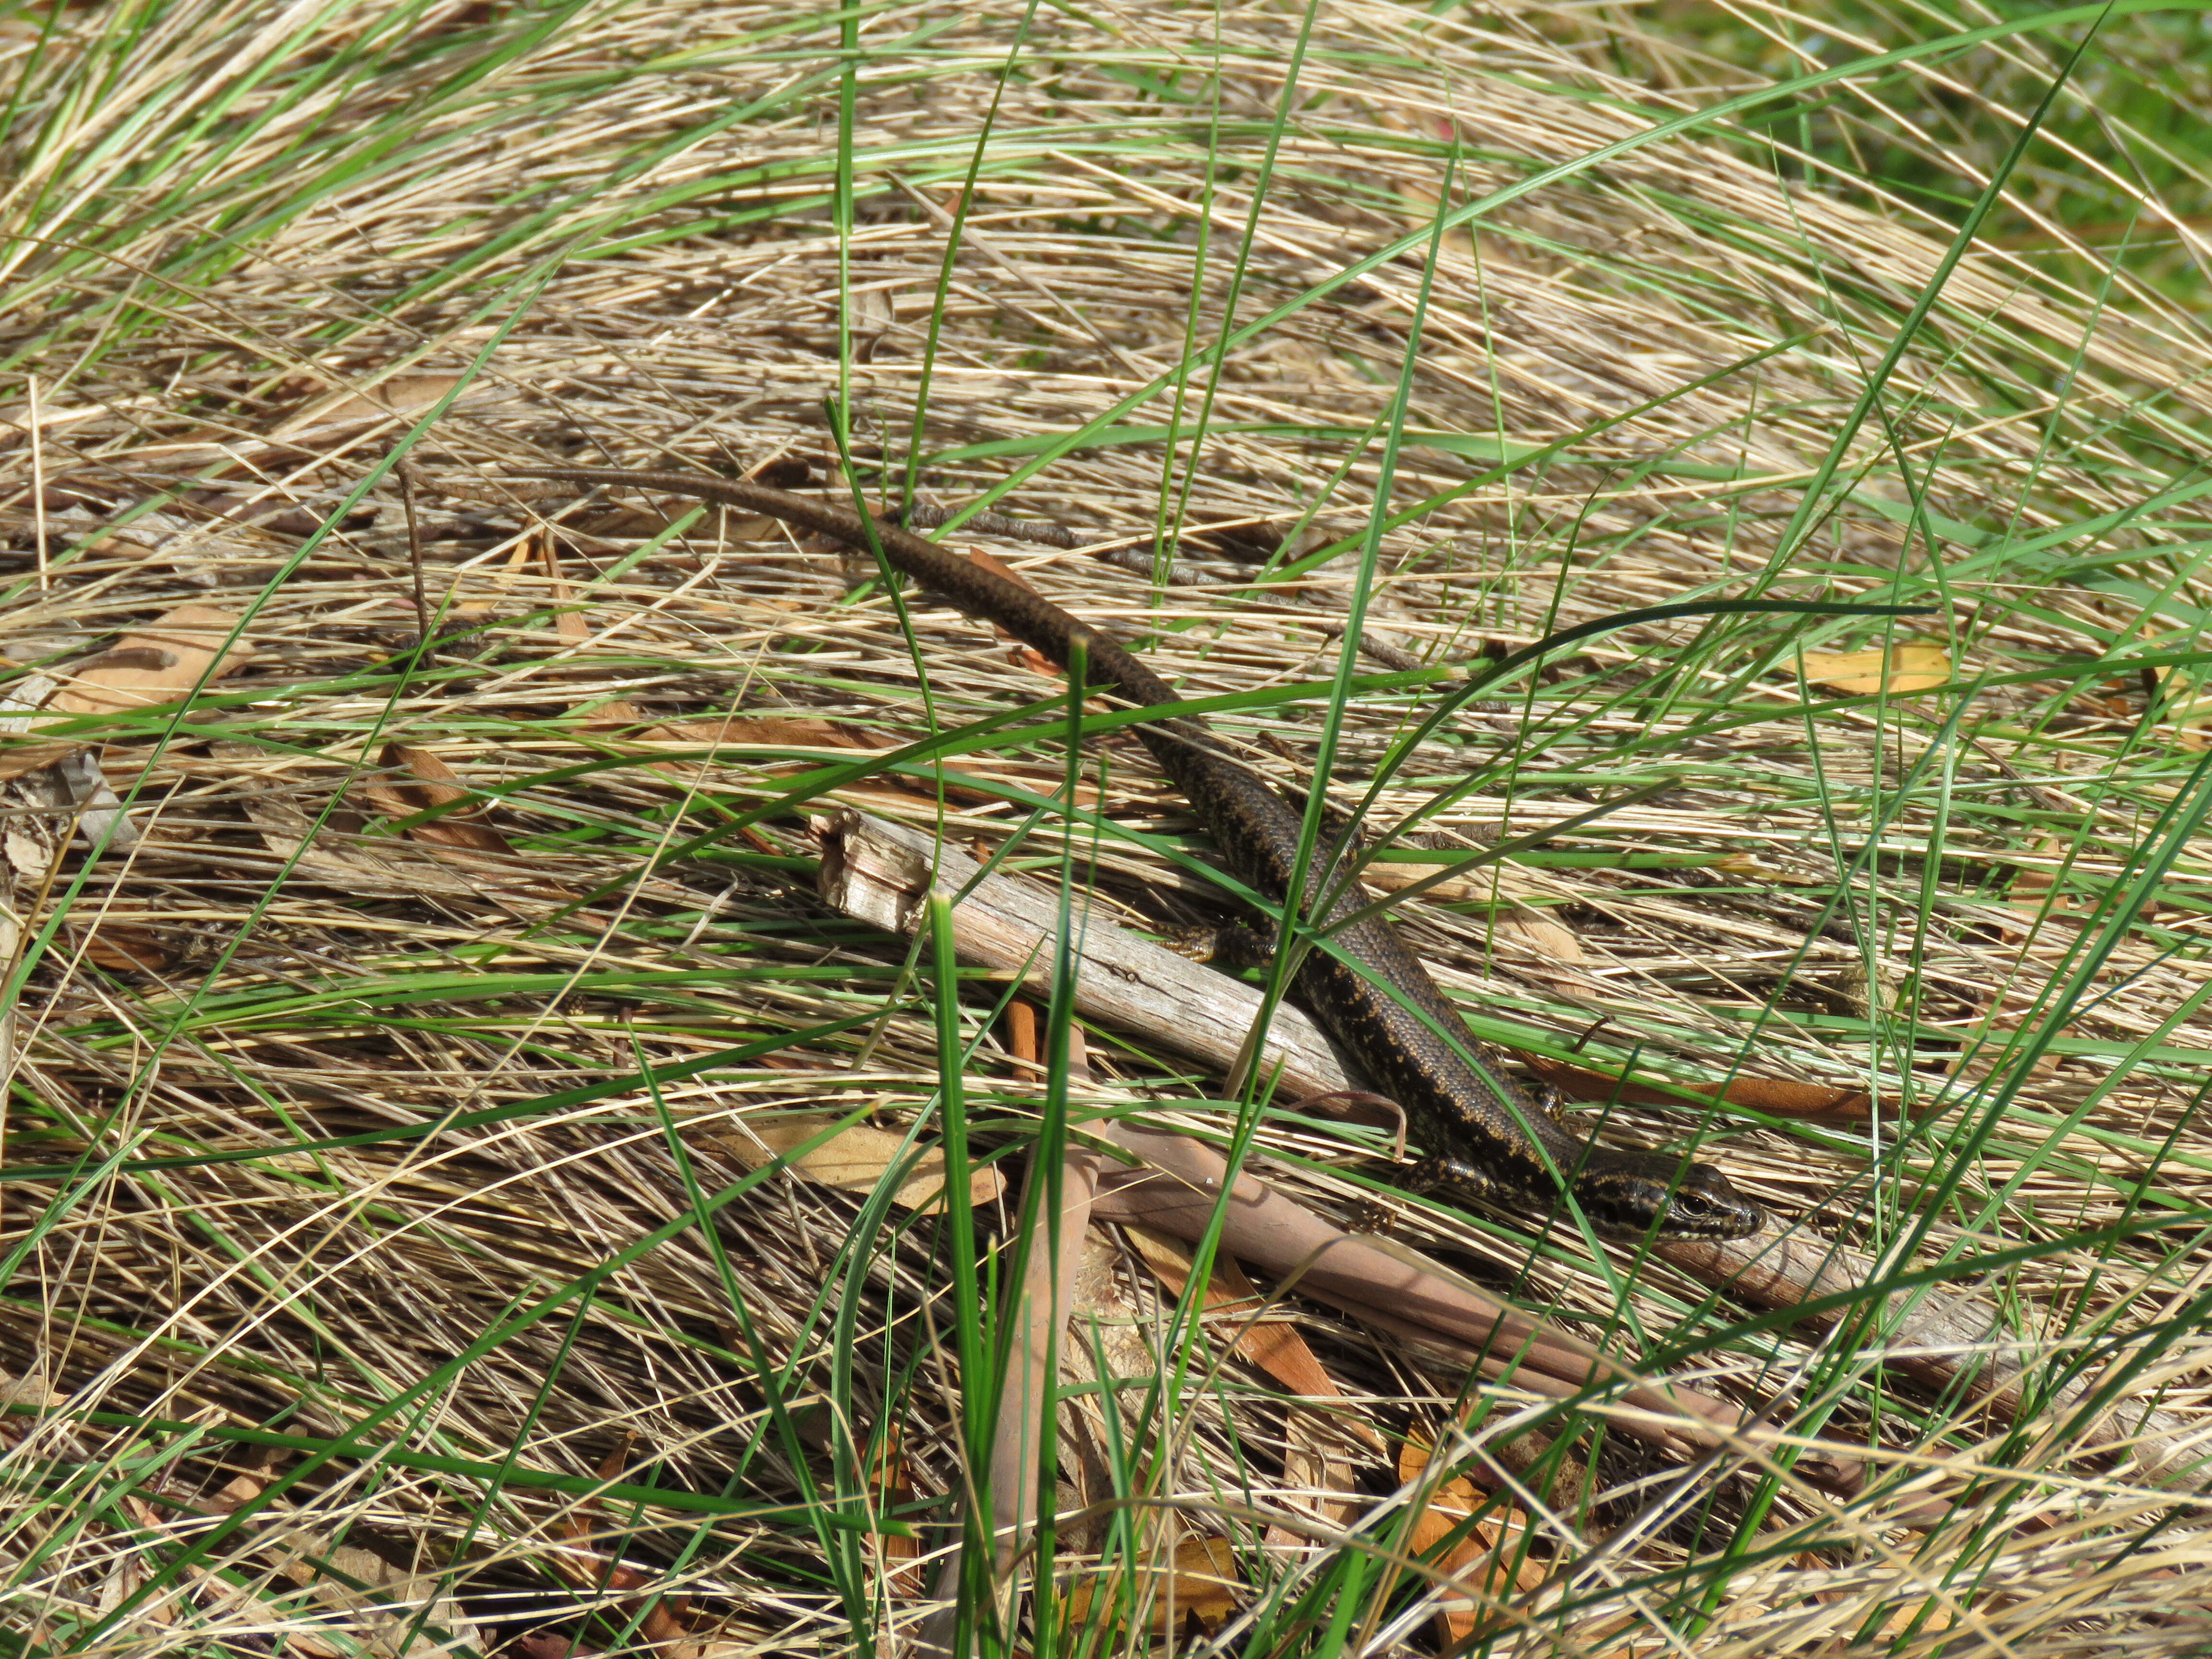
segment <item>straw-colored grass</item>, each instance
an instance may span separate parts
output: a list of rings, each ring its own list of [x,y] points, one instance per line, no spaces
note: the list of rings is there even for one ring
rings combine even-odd
[[[1477,1631],[1495,1654],[2202,1653],[2212,1599],[2182,1443],[2204,1420],[2209,704],[2199,699],[2212,334],[2195,292],[2207,182],[2186,139],[2130,125],[2141,107],[2191,110],[2193,22],[2127,15],[2069,71],[2081,30],[1860,15],[1868,39],[1779,13],[1243,8],[305,7],[148,1],[8,17],[0,260],[5,656],[35,702],[180,605],[226,612],[252,657],[221,678],[39,734],[91,739],[123,829],[82,763],[0,782],[15,976],[4,1141],[0,1643],[12,1655],[875,1651],[929,1617],[977,1467],[999,1278],[1025,1224],[1012,1185],[962,1228],[756,1163],[747,1129],[817,1112],[939,1139],[942,982],[908,949],[822,906],[802,812],[732,820],[820,775],[777,716],[836,721],[890,744],[1059,696],[977,623],[863,582],[863,562],[641,498],[499,504],[503,461],[837,470],[833,404],[865,489],[1048,520],[1145,553],[1189,515],[1293,522],[1304,556],[1262,569],[1170,536],[1183,581],[952,530],[1143,648],[1266,771],[1355,807],[1437,687],[1340,652],[1343,617],[1430,665],[1647,605],[1761,594],[1931,606],[1914,623],[1736,617],[1632,625],[1451,720],[1376,789],[1376,827],[1472,779],[1420,827],[1478,844],[1665,778],[1668,792],[1493,869],[1486,897],[1408,904],[1407,927],[1484,1038],[1689,1080],[1791,1078],[1880,1096],[1871,1123],[1621,1107],[1606,1136],[1702,1147],[1776,1214],[1996,1307],[2034,1354],[2016,1413],[1899,1376],[1872,1334],[1841,1342],[1754,1312],[1632,1249],[1421,1206],[1405,1236],[1620,1355],[1870,1453],[1863,1495],[1838,1498],[1762,1450],[1672,1466],[1508,1383],[1476,1387],[1290,1291],[1286,1305],[1344,1399],[1299,1406],[1102,1230],[1065,1355],[1050,1575],[1109,1587],[999,1629],[967,1586],[982,1647],[1139,1650],[1172,1550],[1219,1538],[1234,1592],[1185,1633],[1240,1653],[1420,1648],[1447,1594],[1405,1560],[1402,1445],[1501,1450],[1539,1418],[1572,1477],[1504,1492],[1522,1574]],[[1030,816],[1062,779],[1060,744],[963,755],[942,811],[920,763],[904,805],[955,839],[1097,860],[1102,889],[1158,929],[1223,910],[1116,826],[1180,836],[1189,819],[1127,734],[1081,751],[1103,817]],[[980,982],[956,1007],[975,1152],[1018,1176],[1054,1098],[1009,1052]],[[1139,1034],[1094,1032],[1077,1115],[1220,1094]],[[2159,1457],[2136,1460],[2050,1391],[2084,1376],[2100,1406],[2162,1411]],[[1929,672],[1884,695],[1818,656],[1916,643]],[[1309,1165],[1263,1165],[1290,1192],[1340,1207],[1346,1187]],[[427,654],[397,459],[436,485],[416,494]],[[1332,1144],[1270,1117],[1261,1149]],[[695,739],[734,713],[750,746]]]

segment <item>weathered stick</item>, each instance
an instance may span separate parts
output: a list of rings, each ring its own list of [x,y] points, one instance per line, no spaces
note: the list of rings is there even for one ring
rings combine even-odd
[[[1161,1042],[1223,1073],[1233,1069],[1263,1004],[1259,990],[1132,933],[1091,908],[1079,892],[1072,911],[1078,932],[1075,990],[1079,1010],[1087,1018]],[[949,896],[970,888],[981,866],[973,859],[919,830],[848,809],[823,826],[821,891],[836,908],[895,933],[912,935],[933,889]],[[1015,975],[1040,997],[1048,996],[1059,906],[1052,894],[1030,881],[994,877],[971,890],[953,908],[957,953],[963,962]],[[1286,1099],[1345,1091],[1349,1085],[1345,1068],[1314,1023],[1294,1007],[1276,1008],[1259,1065]]]

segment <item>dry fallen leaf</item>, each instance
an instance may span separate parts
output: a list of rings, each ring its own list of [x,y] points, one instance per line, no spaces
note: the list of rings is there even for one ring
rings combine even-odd
[[[1546,890],[1529,875],[1504,861],[1468,865],[1466,872],[1425,890],[1422,896],[1429,902],[1532,898],[1543,895]],[[1376,860],[1364,866],[1360,878],[1371,890],[1391,893],[1436,875],[1450,866],[1444,864]]]
[[[204,427],[178,439],[138,445],[127,452],[137,463],[171,473],[213,466],[221,473],[274,453],[324,453],[368,436],[378,427],[415,421],[458,384],[459,377],[447,375],[395,376],[364,392],[337,391],[313,399],[260,440],[234,428]],[[508,386],[481,377],[462,391],[454,408],[477,410],[518,398],[520,393]]]
[[[1903,642],[1887,648],[1844,653],[1806,653],[1802,660],[1807,678],[1846,695],[1865,695],[1884,690],[1892,695],[1905,695],[1948,684],[1952,679],[1952,662],[1946,648],[1932,642]]]
[[[60,685],[41,705],[40,713],[59,718],[126,712],[176,702],[203,684],[231,672],[252,655],[251,647],[232,637],[242,619],[231,611],[201,605],[186,605],[168,611],[156,621],[128,632],[112,649],[54,676]],[[0,745],[0,781],[51,765],[101,738],[84,736],[38,740],[39,720],[27,721],[25,737]]]
[[[1533,1534],[1528,1522],[1518,1516],[1468,1521],[1485,1501],[1480,1491],[1464,1476],[1454,1475],[1428,1488],[1405,1542],[1408,1551],[1420,1553],[1434,1547],[1454,1531],[1464,1528],[1462,1536],[1435,1565],[1451,1577],[1439,1615],[1450,1643],[1462,1640],[1486,1620],[1486,1614],[1516,1593],[1536,1589],[1548,1576],[1547,1565],[1525,1554],[1525,1541]],[[1432,1455],[1431,1443],[1415,1434],[1402,1445],[1397,1474],[1401,1486],[1411,1486],[1425,1474]]]
[[[1358,1510],[1357,1464],[1387,1461],[1387,1448],[1380,1432],[1350,1411],[1330,1412],[1293,1405],[1285,1426],[1284,1474],[1285,1488],[1305,1486],[1301,1503],[1327,1523],[1343,1524]],[[1342,1400],[1343,1393],[1293,1322],[1261,1317],[1237,1324],[1233,1350],[1292,1395],[1319,1401]],[[1146,1227],[1125,1224],[1122,1233],[1170,1292],[1180,1295],[1188,1283],[1193,1259],[1188,1246]],[[1233,1261],[1218,1257],[1204,1302],[1208,1315],[1261,1310],[1264,1300]],[[1286,1528],[1270,1526],[1267,1540],[1281,1548],[1294,1546],[1297,1535]],[[1327,1501],[1321,1493],[1343,1493],[1339,1501]]]
[[[496,571],[467,571],[456,578],[447,628],[489,617],[498,607],[495,599],[480,598],[459,599],[462,578],[487,586],[501,600],[513,591],[519,578],[526,574],[541,562],[530,534],[519,536],[510,549],[506,564]]]
[[[96,927],[83,941],[86,957],[100,967],[122,972],[157,971],[170,959],[155,935],[148,929],[115,922],[104,922]]]
[[[764,746],[829,747],[865,750],[896,746],[849,725],[814,716],[732,716],[703,720],[665,722],[641,735],[646,739],[700,745],[748,744]]]
[[[423,823],[410,825],[402,832],[410,840],[436,846],[455,847],[483,853],[512,855],[514,849],[503,836],[483,821],[488,809],[460,785],[459,776],[432,751],[397,742],[386,745],[381,759],[386,768],[404,768],[413,781],[385,781],[362,785],[362,793],[378,810],[394,818],[404,818],[423,811],[467,801],[472,804]]]
[[[278,1546],[278,1570],[304,1593],[301,1602],[332,1622],[333,1632],[344,1637],[343,1645],[310,1644],[288,1633],[286,1645],[303,1652],[375,1656],[380,1659],[439,1659],[465,1644],[480,1649],[482,1638],[464,1608],[450,1594],[450,1582],[431,1570],[416,1572],[392,1565],[366,1548],[316,1533],[299,1532],[284,1536]],[[196,1578],[201,1595],[234,1598],[232,1603],[241,1613],[266,1615],[274,1610],[260,1595],[210,1574]]]
[[[2200,680],[2180,668],[2169,668],[2153,671],[2160,683],[2165,706],[2159,712],[2158,727],[2179,748],[2200,752],[2212,746],[2212,696],[2202,691]]]
[[[894,1421],[887,1425],[876,1459],[872,1481],[879,1512],[887,1513],[911,1506],[915,1496],[912,1468],[904,1453],[902,1425]],[[926,1578],[921,1565],[921,1540],[910,1530],[885,1530],[875,1534],[889,1588],[896,1598],[908,1601],[919,1601],[926,1593]]]
[[[588,625],[582,613],[572,609],[573,594],[562,570],[557,542],[550,527],[541,526],[533,527],[524,538],[524,546],[531,548],[550,581],[551,603],[557,608],[555,621],[556,635],[568,642],[580,643],[588,638]]]
[[[317,826],[315,817],[289,799],[262,798],[242,801],[240,805],[270,853],[287,861],[302,879],[319,881],[362,896],[418,898],[426,895],[480,895],[486,884],[449,869],[428,856],[386,856],[382,851],[349,843],[344,838]],[[399,843],[386,841],[380,847],[397,849]]]
[[[593,1502],[562,1516],[561,1532],[570,1542],[570,1549],[549,1554],[546,1560],[559,1577],[594,1595],[653,1589],[654,1576],[614,1559],[592,1541],[596,1529],[586,1515],[595,1512],[604,1516],[605,1505]],[[690,1650],[689,1595],[652,1595],[623,1598],[617,1606],[625,1617],[638,1620],[641,1650],[673,1658]],[[627,1430],[619,1443],[598,1464],[595,1473],[601,1480],[619,1480],[629,1463],[635,1435]]]
[[[1498,918],[1494,924],[1495,932],[1526,947],[1539,958],[1538,964],[1579,964],[1587,960],[1577,935],[1570,928],[1547,917],[1534,915],[1515,915]]]
[[[1062,672],[1047,658],[1030,646],[1018,641],[1006,629],[993,624],[994,635],[1010,644],[1009,661],[1046,678],[1064,678]],[[983,550],[971,548],[966,556],[970,562],[1032,593],[1037,591],[1032,583],[1015,569]]]
[[[1431,141],[1451,144],[1460,137],[1458,125],[1450,118],[1425,112],[1415,113],[1386,104],[1369,105],[1370,116],[1380,125],[1398,131],[1418,134]],[[1416,185],[1400,185],[1396,192],[1405,210],[1402,219],[1410,229],[1428,230],[1448,208],[1436,195]],[[1445,231],[1439,240],[1443,252],[1466,258],[1474,258],[1474,241],[1470,229],[1462,227]]]
[[[906,1137],[862,1124],[852,1126],[790,1165],[817,1183],[850,1192],[871,1192],[908,1147]],[[757,1169],[799,1147],[840,1118],[835,1115],[808,1115],[759,1125],[745,1124],[743,1133],[713,1136],[711,1141],[751,1169]],[[908,1173],[892,1202],[910,1212],[935,1206],[941,1199],[945,1176],[943,1155],[933,1149],[907,1164]],[[994,1166],[978,1169],[970,1176],[969,1204],[985,1203],[1003,1193],[1005,1180]]]
[[[339,391],[316,400],[279,425],[271,435],[281,438],[300,436],[312,429],[394,416],[413,419],[461,383],[463,377],[450,374],[415,376],[395,376],[363,392]]]
[[[1139,1606],[1150,1602],[1150,1628],[1159,1634],[1179,1630],[1192,1619],[1210,1632],[1234,1614],[1242,1583],[1230,1540],[1216,1534],[1203,1534],[1182,1540],[1176,1548],[1172,1576],[1147,1569],[1137,1589]],[[1116,1574],[1079,1583],[1068,1592],[1063,1616],[1071,1626],[1086,1621],[1097,1595],[1119,1596],[1122,1575]]]
[[[592,708],[586,720],[586,729],[635,727],[602,739],[621,748],[664,746],[690,750],[739,745],[885,752],[901,746],[897,741],[846,723],[817,717],[778,715],[738,715],[642,725],[647,717],[624,699]],[[845,784],[835,796],[893,814],[910,813],[921,806],[934,811],[938,792],[918,780],[882,777]],[[963,757],[962,769],[973,777],[998,779],[1032,794],[1066,797],[1064,774],[1051,766]],[[948,784],[945,797],[957,805],[989,805],[1000,798],[983,791]],[[694,762],[672,760],[645,761],[647,765],[670,776],[689,777]],[[1083,785],[1076,789],[1076,805],[1086,810],[1101,810],[1103,797],[1097,786]],[[809,768],[804,763],[793,767],[770,766],[767,775],[795,775]]]
[[[1542,1055],[1525,1055],[1531,1071],[1568,1098],[1603,1103],[1613,1102],[1681,1108],[1692,1104],[1684,1096],[1700,1097],[1785,1119],[1856,1121],[1869,1116],[1875,1100],[1865,1090],[1781,1079],[1739,1077],[1723,1084],[1673,1080],[1671,1089],[1636,1082]]]
[[[52,1390],[43,1370],[35,1367],[17,1376],[0,1370],[0,1405],[18,1405],[38,1407],[60,1407],[67,1403],[67,1396]],[[0,1425],[19,1429],[27,1426],[28,1419],[0,1416]]]
[[[524,861],[512,856],[487,856],[458,846],[441,848],[434,856],[413,851],[408,843],[390,839],[363,842],[336,832],[280,785],[246,794],[238,804],[271,854],[288,861],[301,878],[320,882],[360,896],[419,898],[427,895],[468,895],[503,902],[520,896],[562,902],[574,896],[548,876],[559,861],[550,854]],[[239,775],[271,781],[283,773],[267,754],[249,744],[221,739],[210,746],[216,763]]]
[[[1312,1398],[1342,1398],[1341,1390],[1304,1339],[1287,1309],[1278,1318],[1252,1317],[1237,1326],[1234,1349],[1291,1393]],[[1179,1295],[1188,1283],[1191,1260],[1188,1247],[1147,1228],[1131,1226],[1125,1232],[1148,1267],[1170,1291]],[[1207,1314],[1261,1314],[1265,1304],[1258,1291],[1231,1261],[1218,1260],[1204,1299]],[[1359,1437],[1378,1458],[1384,1450],[1380,1436],[1366,1425],[1358,1424]]]
[[[821,748],[866,750],[897,746],[851,725],[817,717],[773,715],[732,715],[695,720],[672,720],[645,725],[649,717],[627,700],[617,700],[595,707],[586,717],[586,729],[643,727],[623,732],[617,741],[624,744],[679,745],[687,748],[746,744],[774,747]]]
[[[2017,866],[2007,889],[2006,907],[2023,917],[2020,928],[1999,928],[2001,938],[2023,939],[2036,924],[2083,915],[2094,908],[2087,898],[2056,894],[2072,850],[2052,836],[2039,836],[2028,850],[2029,856],[2051,860],[2051,866],[2024,865]],[[2203,742],[2190,743],[2183,733],[2182,746],[2203,749]]]

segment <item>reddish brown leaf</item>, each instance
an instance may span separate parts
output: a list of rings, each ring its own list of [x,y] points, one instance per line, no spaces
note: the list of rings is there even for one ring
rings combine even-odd
[[[557,1630],[541,1630],[524,1633],[513,1638],[508,1644],[509,1650],[524,1659],[592,1659],[602,1650],[579,1641],[572,1632]]]
[[[1324,1419],[1295,1413],[1290,1421],[1285,1468],[1286,1480],[1304,1480],[1316,1490],[1320,1513],[1342,1523],[1356,1509],[1356,1457],[1346,1455],[1348,1440],[1378,1462],[1388,1456],[1382,1434],[1352,1412],[1345,1412]],[[1315,1401],[1343,1398],[1341,1390],[1293,1322],[1259,1316],[1237,1326],[1233,1350],[1293,1395]],[[1131,1225],[1123,1231],[1155,1274],[1171,1291],[1180,1295],[1188,1283],[1190,1259],[1184,1247],[1146,1228]],[[1266,1304],[1233,1260],[1218,1257],[1204,1300],[1207,1312],[1257,1312]],[[1286,1546],[1295,1536],[1287,1528],[1269,1528],[1269,1542]],[[1317,1498],[1320,1492],[1343,1492],[1346,1498],[1334,1503]]]
[[[1065,678],[1059,667],[1033,648],[1015,640],[1013,635],[994,624],[994,632],[997,637],[1013,645],[1008,659],[1015,665],[1048,678]],[[970,562],[1032,593],[1038,591],[1024,576],[984,550],[970,549],[966,556]]]
[[[879,1509],[889,1511],[912,1504],[915,1495],[912,1471],[903,1452],[903,1437],[895,1423],[888,1430],[878,1458],[874,1478]],[[926,1593],[926,1578],[919,1565],[920,1540],[909,1532],[885,1532],[878,1540],[893,1593],[903,1601],[919,1601]]]
[[[408,839],[422,843],[511,856],[514,849],[503,836],[483,822],[488,808],[459,783],[459,775],[431,751],[397,742],[386,745],[381,759],[386,768],[404,768],[411,778],[364,784],[362,793],[381,811],[398,819],[442,806],[454,808],[434,820],[408,826],[403,833]]]
[[[102,968],[122,972],[155,971],[167,965],[170,957],[154,934],[147,929],[118,922],[103,922],[95,927],[83,943],[86,958]]]
[[[1531,1528],[1519,1516],[1468,1521],[1483,1502],[1480,1492],[1465,1475],[1453,1475],[1428,1488],[1407,1540],[1407,1549],[1417,1553],[1432,1549],[1456,1529],[1466,1528],[1462,1536],[1435,1564],[1451,1578],[1449,1591],[1458,1592],[1438,1613],[1449,1643],[1461,1642],[1486,1620],[1490,1608],[1517,1592],[1534,1589],[1547,1577],[1547,1565],[1530,1558],[1513,1565]],[[1401,1485],[1411,1486],[1424,1475],[1432,1457],[1432,1444],[1416,1435],[1403,1444],[1397,1473]]]
[[[1528,1066],[1542,1079],[1573,1099],[1679,1107],[1689,1103],[1684,1097],[1698,1097],[1790,1119],[1857,1121],[1870,1115],[1877,1102],[1865,1091],[1787,1079],[1738,1078],[1727,1084],[1673,1082],[1663,1087],[1634,1082],[1547,1057],[1527,1055]]]
[[[646,1574],[618,1563],[611,1565],[605,1553],[593,1548],[579,1551],[550,1553],[547,1559],[556,1573],[580,1589],[618,1593],[646,1588],[653,1580]],[[638,1632],[645,1645],[674,1654],[690,1632],[687,1619],[689,1599],[686,1595],[654,1599],[641,1596],[623,1601],[617,1607],[625,1617],[635,1617],[641,1607],[646,1610]],[[626,1431],[620,1442],[597,1467],[594,1473],[603,1480],[617,1480],[629,1463],[635,1436]],[[581,1512],[571,1511],[561,1517],[561,1529],[568,1540],[580,1541],[592,1530]]]
[[[1291,1393],[1312,1398],[1341,1398],[1341,1391],[1289,1318],[1249,1317],[1261,1313],[1265,1305],[1257,1291],[1233,1262],[1218,1259],[1203,1302],[1208,1314],[1244,1313],[1249,1320],[1236,1334],[1234,1349]],[[1188,1282],[1189,1258],[1180,1246],[1143,1227],[1130,1227],[1127,1235],[1151,1270],[1170,1291],[1180,1295]],[[1372,1430],[1347,1419],[1347,1425],[1380,1457],[1384,1449],[1381,1437]]]

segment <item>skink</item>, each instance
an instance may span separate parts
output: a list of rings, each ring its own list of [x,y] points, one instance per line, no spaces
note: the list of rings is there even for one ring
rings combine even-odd
[[[1656,1153],[1600,1148],[1573,1133],[1479,1053],[1452,1007],[1387,920],[1370,916],[1333,934],[1338,954],[1316,947],[1307,953],[1294,985],[1300,1000],[1404,1110],[1413,1137],[1429,1154],[1407,1184],[1486,1200],[1554,1201],[1565,1187],[1593,1224],[1611,1233],[1735,1238],[1759,1231],[1763,1213],[1712,1166]],[[508,468],[513,476],[647,490],[701,500],[768,516],[865,550],[873,540],[891,566],[963,609],[997,625],[1065,668],[1079,651],[1091,684],[1109,685],[1134,705],[1167,706],[1184,700],[1121,644],[1038,595],[889,521],[869,525],[841,507],[754,483],[678,472],[586,467]],[[1233,757],[1201,720],[1183,716],[1138,726],[1138,735],[1188,799],[1232,872],[1253,889],[1279,902],[1291,890],[1304,820],[1267,782]],[[1340,883],[1325,919],[1334,921],[1370,902],[1358,883]],[[1316,854],[1300,888],[1308,896],[1320,890],[1325,873]]]

